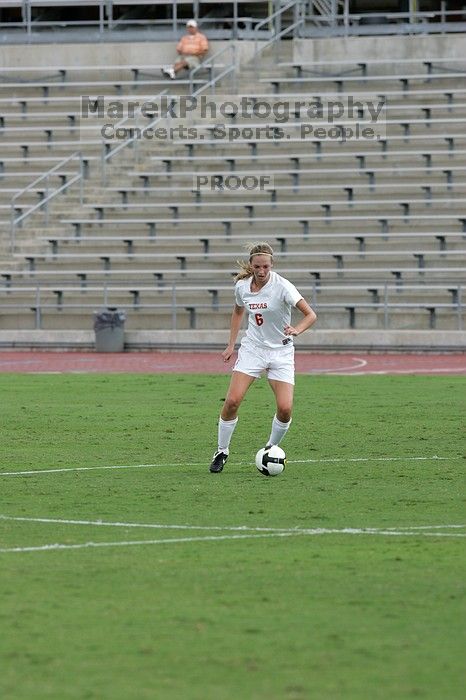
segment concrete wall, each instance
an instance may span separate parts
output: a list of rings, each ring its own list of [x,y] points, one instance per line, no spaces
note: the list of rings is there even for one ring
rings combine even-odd
[[[357,37],[322,39],[296,39],[293,46],[294,60],[348,60],[371,59],[441,58],[464,59],[466,55],[466,34],[450,34],[448,35],[370,37]],[[34,45],[8,45],[0,46],[0,68],[19,66],[47,66],[114,65],[131,63],[145,65],[166,63],[175,57],[175,42],[137,42],[119,43],[110,43],[54,44]],[[254,41],[236,41],[239,63],[244,64],[251,60],[254,52]],[[228,41],[212,41],[210,55],[222,48],[233,43]]]
[[[368,331],[346,330],[312,330],[296,338],[296,347],[301,350],[332,351],[352,350],[435,351],[445,351],[466,352],[466,331]],[[228,330],[182,331],[170,331],[125,331],[125,348],[129,350],[147,349],[188,348],[210,348],[223,349],[228,343]],[[13,331],[0,331],[0,348],[93,349],[95,344],[95,335],[93,331],[57,331],[35,330]]]
[[[366,59],[448,58],[465,60],[466,52],[466,34],[450,34],[448,35],[370,37],[344,37],[328,39],[296,39],[293,44],[293,58],[297,61],[341,60],[346,61]],[[0,46],[0,69],[17,66],[69,66],[116,65],[134,64],[147,65],[168,63],[176,57],[175,42],[137,42],[115,43],[52,44],[36,45],[8,45]],[[251,61],[254,51],[254,41],[236,41],[238,61],[244,65]],[[210,55],[233,43],[228,41],[212,41]]]
[[[62,66],[125,65],[130,64],[141,65],[162,64],[170,62],[176,58],[175,42],[161,42],[155,43],[145,42],[129,43],[102,43],[62,44],[34,45],[18,45],[0,46],[0,70],[7,67],[50,66]],[[236,41],[237,55],[241,64],[250,60],[254,51],[254,41]],[[210,56],[226,46],[230,46],[233,42],[224,41],[210,42]],[[229,53],[220,59],[224,63]]]
[[[294,43],[294,61],[307,61],[340,60],[351,61],[375,59],[410,59],[417,58],[434,60],[436,58],[466,59],[466,34],[449,34],[447,35],[401,36],[340,37],[329,39],[297,39]]]

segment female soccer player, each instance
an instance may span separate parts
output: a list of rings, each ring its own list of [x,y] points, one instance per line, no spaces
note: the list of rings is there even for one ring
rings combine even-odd
[[[247,330],[241,342],[237,360],[234,366],[229,388],[218,423],[218,448],[213,457],[209,471],[216,473],[221,472],[228,458],[230,442],[238,420],[237,413],[242,400],[253,381],[265,371],[276,400],[276,413],[273,418],[271,432],[267,445],[278,445],[290,426],[293,401],[294,377],[294,349],[292,337],[300,334],[312,326],[316,320],[317,316],[292,283],[273,271],[273,251],[269,243],[257,243],[249,248],[249,262],[240,262],[241,270],[236,277],[235,292],[235,304],[231,319],[229,344],[222,354],[224,362],[228,362],[232,355],[245,310],[249,316]],[[296,306],[304,316],[296,326],[291,326],[291,308]]]

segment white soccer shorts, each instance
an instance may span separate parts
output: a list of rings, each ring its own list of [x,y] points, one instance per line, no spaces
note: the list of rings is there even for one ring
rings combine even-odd
[[[258,378],[265,372],[267,378],[285,382],[294,385],[295,381],[294,348],[292,343],[279,348],[268,348],[256,345],[246,338],[244,338],[241,343],[238,353],[238,357],[232,371],[238,371],[253,377]]]

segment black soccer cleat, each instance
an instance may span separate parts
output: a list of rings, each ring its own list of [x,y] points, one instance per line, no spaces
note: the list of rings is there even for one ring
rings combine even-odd
[[[228,458],[227,454],[221,451],[217,451],[214,455],[211,463],[209,468],[210,472],[215,473],[219,473],[222,471],[225,464]]]

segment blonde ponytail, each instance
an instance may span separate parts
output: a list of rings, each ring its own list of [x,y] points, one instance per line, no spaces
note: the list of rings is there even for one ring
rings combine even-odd
[[[259,243],[249,244],[246,247],[249,253],[249,260],[247,261],[238,260],[237,263],[240,268],[240,270],[234,279],[235,282],[253,276],[253,269],[250,262],[255,255],[269,255],[273,263],[273,255],[274,253],[272,247],[266,242],[257,242]]]

